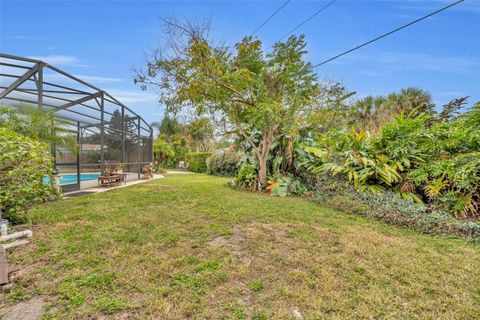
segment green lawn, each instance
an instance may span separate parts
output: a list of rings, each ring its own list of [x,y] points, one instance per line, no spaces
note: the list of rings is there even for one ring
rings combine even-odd
[[[48,300],[46,318],[199,319],[341,319],[469,319],[480,318],[480,247],[457,239],[437,238],[338,212],[301,198],[274,198],[266,195],[235,191],[225,186],[227,179],[195,174],[178,174],[144,184],[47,204],[32,212],[34,237],[33,243],[10,254],[10,261],[25,269],[13,290],[1,299],[3,307],[39,294]]]

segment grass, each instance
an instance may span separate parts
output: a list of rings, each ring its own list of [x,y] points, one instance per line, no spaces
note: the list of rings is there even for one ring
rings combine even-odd
[[[235,191],[225,186],[227,179],[197,174],[171,175],[164,179],[103,193],[49,203],[34,210],[31,214],[34,224],[33,243],[10,254],[10,261],[25,269],[12,291],[3,295],[0,308],[41,294],[48,301],[44,318],[74,318],[193,319],[343,319],[469,319],[480,318],[480,247],[459,239],[432,237],[330,209],[301,198],[273,198],[266,195]]]

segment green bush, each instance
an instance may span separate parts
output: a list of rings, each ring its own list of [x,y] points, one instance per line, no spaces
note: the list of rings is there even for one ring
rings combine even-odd
[[[230,177],[234,177],[238,171],[238,164],[242,158],[242,154],[232,152],[229,152],[218,155],[213,155],[209,158],[207,162],[208,168],[208,173],[214,175]]]
[[[258,184],[258,173],[254,165],[246,163],[239,170],[237,175],[232,179],[231,184],[234,187],[238,188],[242,188],[245,190],[257,190]]]
[[[404,197],[419,203],[426,203],[430,208],[449,212],[456,217],[469,218],[480,218],[480,126],[475,125],[476,113],[480,114],[480,104],[470,111],[449,122],[441,122],[439,118],[428,115],[412,116],[403,114],[395,117],[393,122],[382,127],[378,135],[372,136],[367,132],[353,129],[348,131],[331,131],[321,136],[316,146],[305,146],[305,151],[315,156],[315,159],[308,159],[306,166],[312,173],[319,174],[327,173],[339,177],[353,185],[358,192],[369,191],[380,193],[386,190],[397,192]]]
[[[194,152],[190,153],[187,153],[185,157],[187,164],[187,168],[189,171],[201,173],[206,173],[207,171],[207,159],[211,156],[211,152]]]
[[[55,196],[56,192],[52,186],[43,184],[43,177],[52,175],[53,159],[49,152],[47,144],[26,137],[4,128],[0,128],[0,212],[2,217],[8,218],[14,222],[22,222],[25,218],[25,214],[29,207],[36,203],[42,202]]]
[[[161,138],[155,140],[153,146],[155,161],[159,163],[162,167],[167,168],[176,168],[180,161],[184,161],[185,157],[188,152],[188,148],[187,141],[185,137],[173,136],[171,142]]]
[[[281,197],[285,197],[288,195],[304,195],[307,191],[307,187],[304,183],[301,178],[293,175],[288,176],[280,176],[272,177],[272,180],[269,180],[267,190],[269,190],[271,195]]]
[[[315,190],[315,200],[322,203],[342,211],[380,220],[393,225],[404,226],[429,234],[440,235],[450,235],[463,237],[476,242],[480,242],[480,223],[473,221],[464,221],[456,219],[448,212],[439,210],[429,210],[427,206],[422,205],[403,198],[400,194],[390,190],[380,193],[373,193],[369,191],[357,191],[352,185],[347,186],[341,178],[333,178],[324,174],[318,176],[317,183]]]

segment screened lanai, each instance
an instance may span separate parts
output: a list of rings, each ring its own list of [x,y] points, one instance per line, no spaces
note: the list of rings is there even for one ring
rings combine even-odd
[[[9,55],[0,53],[0,105],[16,108],[23,108],[28,105],[33,106],[43,111],[52,113],[59,119],[64,119],[65,127],[77,141],[79,148],[79,153],[50,147],[55,160],[55,167],[61,176],[60,183],[63,190],[74,190],[91,186],[107,168],[117,168],[128,174],[127,179],[140,179],[143,167],[153,161],[152,143],[153,131],[149,124],[140,116],[110,94],[66,72],[39,60]]]

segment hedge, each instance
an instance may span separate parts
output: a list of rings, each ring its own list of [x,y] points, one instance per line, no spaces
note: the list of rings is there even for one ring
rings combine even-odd
[[[29,138],[12,131],[4,128],[0,128],[0,217],[9,219],[14,223],[25,221],[25,214],[29,207],[36,203],[42,202],[48,199],[54,198],[57,194],[53,186],[43,184],[43,177],[52,175],[53,159],[50,154],[47,144]]]
[[[233,152],[227,152],[225,153],[216,155],[212,155],[207,161],[208,169],[208,173],[214,175],[230,177],[234,177],[238,171],[238,164],[242,157],[242,154],[237,153]]]
[[[207,171],[207,159],[213,154],[210,152],[194,152],[192,153],[187,153],[185,157],[185,158],[187,165],[187,169],[190,171],[200,173],[206,173]]]

